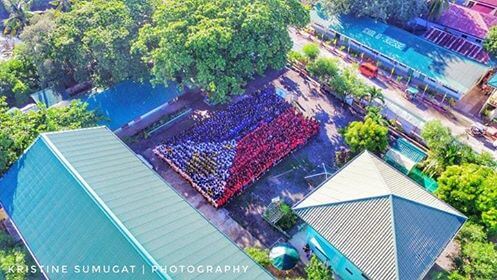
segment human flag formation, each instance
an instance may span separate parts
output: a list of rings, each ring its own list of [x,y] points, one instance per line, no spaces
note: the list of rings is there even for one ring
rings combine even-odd
[[[192,127],[153,149],[155,154],[166,162],[183,177],[211,203],[216,207],[220,207],[245,187],[259,178],[269,169],[297,148],[303,145],[314,135],[318,132],[319,126],[318,122],[314,119],[306,117],[276,94],[274,87],[268,87],[258,92],[248,96],[220,111],[216,111],[206,118],[196,120]]]

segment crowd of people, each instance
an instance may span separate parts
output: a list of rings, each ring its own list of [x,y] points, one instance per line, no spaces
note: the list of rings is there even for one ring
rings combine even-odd
[[[229,106],[224,110],[214,113],[210,118],[198,122],[190,129],[169,141],[160,145],[155,149],[155,153],[186,179],[215,206],[219,207],[223,205],[246,186],[256,180],[266,171],[298,147],[306,143],[308,139],[318,132],[319,124],[313,119],[305,117],[289,104],[275,94],[274,87],[266,89]]]
[[[177,143],[181,143],[187,140],[195,142],[217,142],[231,140],[237,140],[241,138],[249,132],[257,127],[262,123],[267,123],[271,121],[291,106],[281,98],[275,94],[275,88],[271,86],[265,88],[256,94],[248,96],[235,103],[231,104],[224,110],[213,112],[209,118],[198,122],[190,129],[181,133],[169,142]]]

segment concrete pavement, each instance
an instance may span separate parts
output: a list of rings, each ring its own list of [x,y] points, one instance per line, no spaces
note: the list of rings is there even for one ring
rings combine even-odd
[[[446,126],[451,129],[454,135],[458,136],[461,141],[469,145],[478,152],[486,151],[491,153],[497,158],[497,152],[492,148],[491,143],[485,143],[475,138],[468,136],[464,131],[472,125],[480,120],[472,119],[454,110],[450,110],[450,114],[443,114],[433,108],[422,103],[414,103],[404,98],[402,91],[389,85],[376,80],[371,80],[360,74],[358,76],[367,84],[378,88],[382,90],[384,94],[386,102],[386,106],[390,108],[394,111],[403,108],[410,119],[416,120],[416,125],[420,130],[425,122],[433,120],[440,120]],[[294,44],[293,49],[297,51],[301,51],[304,45],[313,41],[309,39],[307,34],[297,34],[294,30],[290,30],[290,35]],[[351,64],[345,61],[322,46],[320,55],[324,57],[329,57],[338,58],[342,67],[351,66]]]

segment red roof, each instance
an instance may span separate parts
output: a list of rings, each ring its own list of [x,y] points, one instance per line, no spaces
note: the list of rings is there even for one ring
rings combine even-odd
[[[451,4],[448,9],[444,12],[438,20],[438,23],[445,26],[468,34],[480,38],[484,38],[491,27],[497,25],[497,17],[492,15],[481,13],[477,11],[455,4]]]
[[[475,4],[475,5],[471,7],[471,9],[477,11],[481,13],[488,14],[490,14],[495,8],[490,7],[490,6],[479,4]]]
[[[478,0],[475,2],[480,3],[490,5],[494,7],[497,7],[497,0]]]

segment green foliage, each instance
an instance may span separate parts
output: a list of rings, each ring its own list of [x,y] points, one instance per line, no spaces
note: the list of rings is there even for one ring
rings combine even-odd
[[[374,86],[368,86],[364,95],[368,101],[369,104],[373,103],[374,101],[378,101],[383,104],[385,103],[385,99],[382,90]]]
[[[458,165],[466,163],[473,163],[488,166],[495,166],[495,163],[491,156],[487,153],[477,154],[469,146],[462,143],[455,138],[451,133],[450,129],[444,127],[440,121],[436,120],[427,122],[422,130],[421,135],[430,150],[428,154],[427,160],[423,163],[424,167],[424,172],[431,175],[439,175],[449,166],[454,165]]]
[[[309,13],[298,0],[241,0],[237,1],[227,0],[212,1],[204,0],[168,0],[158,3],[150,24],[146,24],[140,31],[139,39],[134,45],[135,53],[143,54],[143,61],[153,63],[152,72],[156,82],[175,79],[184,83],[193,83],[208,92],[211,101],[215,103],[227,101],[230,95],[241,93],[244,85],[256,74],[261,75],[268,69],[279,69],[285,65],[288,52],[291,48],[292,42],[288,33],[288,26],[303,27],[309,23]]]
[[[437,20],[442,14],[449,6],[450,2],[453,2],[450,0],[430,0],[429,2],[428,0],[428,5],[427,18],[432,21]]]
[[[133,17],[133,11],[127,6],[125,1],[113,0],[93,0],[89,1],[76,1],[70,11],[62,13],[56,13],[50,12],[39,17],[27,34],[21,36],[26,44],[30,55],[37,67],[38,72],[44,84],[57,87],[66,86],[79,82],[91,81],[98,86],[107,86],[126,79],[140,80],[146,76],[147,70],[140,56],[131,53],[131,43],[137,36],[139,24]],[[33,29],[40,32],[34,34]]]
[[[457,241],[458,239],[461,244],[464,244],[470,242],[483,242],[487,239],[487,235],[484,230],[484,228],[480,225],[472,221],[467,221],[461,229],[457,237]]]
[[[359,17],[365,16],[374,18],[383,21],[396,21],[404,23],[427,12],[427,1],[416,1],[394,0],[378,0],[374,1],[354,0],[322,0],[321,2],[328,13],[333,15],[338,14],[350,14]]]
[[[486,51],[494,55],[497,55],[497,26],[494,26],[490,28],[490,29],[486,36],[486,37],[483,43],[483,46]]]
[[[312,60],[316,59],[319,55],[320,51],[319,45],[315,43],[309,43],[305,45],[304,45],[302,50],[305,56]]]
[[[365,97],[369,88],[357,75],[355,67],[351,66],[343,69],[336,75],[329,79],[329,84],[339,96],[343,96],[350,95],[358,99],[361,99]]]
[[[481,280],[492,279],[497,279],[497,251],[494,244],[490,242],[470,242],[462,245],[461,256],[463,263],[462,273],[469,279]]]
[[[16,54],[11,59],[0,62],[0,97],[4,96],[9,104],[14,105],[21,106],[25,104],[30,94],[39,89],[38,78],[35,67],[30,60],[29,60],[23,55]],[[21,50],[17,48],[16,53],[21,52]]]
[[[266,249],[261,249],[257,247],[249,247],[245,249],[245,252],[255,261],[260,265],[264,267],[267,267],[272,264],[269,258],[269,251]]]
[[[11,271],[10,268],[13,267],[22,267],[34,265],[34,261],[26,251],[21,243],[17,243],[8,235],[4,231],[0,231],[0,279],[12,280],[39,279],[40,277],[37,273],[33,274],[28,274],[25,269]]]
[[[466,215],[473,218],[483,224],[490,231],[497,231],[497,195],[495,188],[497,181],[497,175],[496,171],[488,167],[482,166],[475,164],[463,164],[448,167],[442,174],[438,180],[439,186],[436,193],[439,197]]]
[[[333,279],[333,277],[330,269],[323,263],[314,255],[313,255],[310,260],[310,261],[306,267],[305,270],[307,277],[308,280],[329,280]]]
[[[9,14],[9,17],[3,21],[4,30],[3,33],[7,35],[13,36],[17,36],[22,29],[27,26],[30,18],[32,14],[30,10],[32,1],[27,0],[2,0],[3,5]]]
[[[286,231],[290,229],[295,225],[297,221],[297,217],[289,205],[285,203],[281,203],[280,205],[280,209],[283,214],[282,218],[275,224],[281,228],[281,229]]]
[[[345,141],[350,147],[352,152],[356,153],[360,152],[364,150],[368,150],[372,152],[383,152],[387,148],[388,144],[388,128],[378,123],[370,118],[366,118],[363,122],[356,121],[351,123],[345,130],[343,134]]]
[[[307,65],[307,69],[311,75],[317,78],[320,82],[324,82],[328,83],[332,78],[336,77],[339,73],[338,59],[328,58],[320,58]]]
[[[0,156],[0,175],[4,172],[8,166],[13,163],[34,140],[40,133],[60,130],[94,126],[98,122],[99,118],[95,113],[87,110],[87,104],[75,101],[67,107],[53,107],[49,109],[42,107],[36,112],[32,111],[24,114],[20,112],[7,113],[8,108],[5,102],[2,103],[0,98]]]
[[[294,63],[299,63],[306,64],[309,62],[308,58],[298,51],[290,50],[288,53],[288,61]]]
[[[461,247],[461,254],[456,259],[456,270],[446,277],[441,279],[457,280],[464,279],[496,279],[497,275],[497,249],[493,243],[487,241],[487,236],[483,227],[469,220],[460,231],[457,237]]]
[[[383,116],[381,113],[381,108],[376,106],[369,106],[367,107],[366,108],[366,118],[372,119],[372,120],[381,125],[386,127],[388,126],[388,122]]]
[[[51,7],[52,6],[55,7],[56,10],[61,11],[65,11],[63,12],[69,11],[74,3],[74,0],[54,0],[50,2]]]

